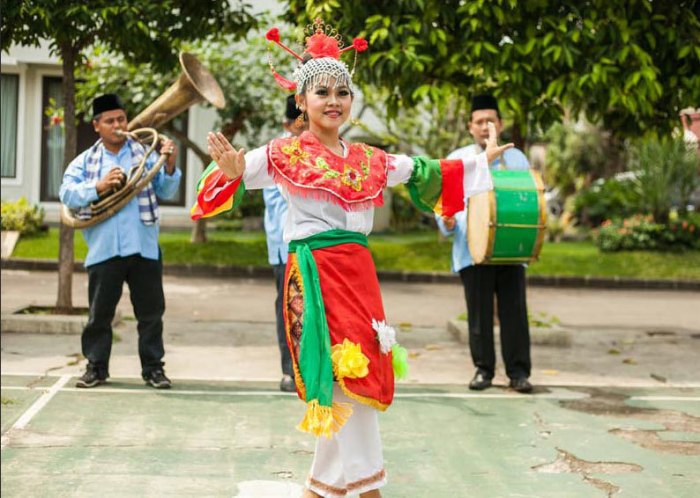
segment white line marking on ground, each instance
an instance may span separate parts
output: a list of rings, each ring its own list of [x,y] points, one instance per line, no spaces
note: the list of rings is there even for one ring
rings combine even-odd
[[[38,413],[42,410],[55,395],[58,391],[59,392],[72,377],[71,375],[63,375],[43,394],[30,406],[28,410],[24,412],[8,431],[2,436],[0,444],[0,449],[4,449],[9,442],[11,433],[17,430],[22,430],[32,419]]]
[[[296,397],[295,393],[287,393],[275,391],[214,390],[183,390],[175,388],[168,390],[156,390],[148,388],[114,388],[106,386],[97,389],[61,388],[61,392],[79,392],[88,394],[132,394],[145,395],[152,394],[175,395],[210,396],[248,396],[261,397],[265,396],[282,397]],[[588,397],[588,394],[569,391],[555,393],[547,393],[528,395],[513,393],[438,393],[430,392],[396,393],[394,398],[441,398],[464,399],[513,399],[517,400],[544,399],[575,399]],[[632,396],[628,400],[651,401],[683,401],[700,402],[700,396]],[[11,386],[2,386],[3,390],[31,390],[46,389],[41,387]]]

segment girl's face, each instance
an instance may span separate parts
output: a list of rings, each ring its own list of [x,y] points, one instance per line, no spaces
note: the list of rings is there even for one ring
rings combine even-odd
[[[335,81],[331,79],[328,86],[316,86],[305,91],[299,98],[300,106],[302,110],[307,112],[309,123],[309,127],[311,131],[318,130],[337,130],[350,116],[351,107],[353,98],[349,87],[345,85],[335,87]]]

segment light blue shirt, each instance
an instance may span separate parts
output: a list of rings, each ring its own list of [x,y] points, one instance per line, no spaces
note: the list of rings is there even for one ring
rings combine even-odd
[[[117,256],[123,257],[138,254],[145,258],[157,260],[159,256],[158,238],[159,232],[159,224],[145,225],[140,219],[137,195],[114,215],[99,223],[82,231],[88,246],[88,253],[85,260],[86,267],[96,264]],[[72,209],[83,208],[99,198],[96,188],[97,179],[89,182],[84,179],[89,149],[75,158],[66,169],[60,189],[59,196],[62,203]],[[102,157],[98,178],[103,178],[113,167],[120,167],[128,174],[132,166],[132,154],[129,146],[125,143],[118,153],[114,154],[105,149]],[[177,167],[172,175],[166,175],[164,166],[151,182],[157,196],[165,199],[173,197],[177,192],[181,177],[181,172]],[[146,166],[149,170],[158,159],[158,155],[154,153],[147,158]]]
[[[444,236],[453,236],[453,241],[451,263],[451,271],[456,273],[462,269],[472,265],[473,261],[468,247],[467,238],[467,210],[466,209],[455,214],[455,227],[451,230],[447,230],[440,216],[436,215],[436,219],[439,229]],[[530,168],[529,163],[527,158],[523,152],[515,148],[511,148],[504,152],[505,169],[520,170],[525,170]],[[464,159],[472,157],[483,151],[480,147],[474,144],[458,149],[448,155],[447,159]],[[499,157],[490,164],[492,169],[500,169],[501,165]]]
[[[276,186],[263,188],[263,197],[265,205],[264,222],[268,251],[268,261],[272,265],[286,264],[288,256],[288,244],[283,241],[283,228],[286,221],[287,213],[287,203]]]

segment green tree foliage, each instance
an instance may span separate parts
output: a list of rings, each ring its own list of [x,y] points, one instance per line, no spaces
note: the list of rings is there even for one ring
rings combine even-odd
[[[357,118],[351,121],[351,125],[357,128],[353,133],[365,142],[375,144],[392,152],[412,155],[427,154],[437,157],[443,157],[472,139],[468,131],[467,102],[458,94],[452,92],[444,94],[436,103],[425,97],[414,106],[399,108],[395,116],[389,115],[385,104],[389,93],[384,89],[364,86],[362,100],[362,106],[357,113]],[[370,127],[363,118],[369,111],[383,124],[383,128]]]
[[[2,47],[3,51],[13,43],[24,45],[37,45],[43,39],[49,41],[53,52],[61,55],[70,49],[80,55],[84,49],[98,41],[106,44],[132,61],[151,61],[161,72],[170,69],[177,64],[177,55],[183,43],[212,34],[225,32],[245,34],[256,22],[245,6],[238,2],[232,2],[234,9],[227,0],[156,0],[144,2],[136,2],[129,0],[93,0],[89,2],[70,0],[27,0],[20,2],[3,2]]]
[[[287,18],[302,25],[319,16],[332,24],[349,39],[362,35],[370,42],[369,51],[359,57],[357,80],[386,88],[389,92],[387,105],[393,114],[402,106],[412,106],[426,96],[435,102],[446,92],[455,89],[466,95],[490,90],[505,103],[505,110],[514,115],[517,130],[525,137],[528,126],[546,129],[561,118],[566,108],[575,116],[582,112],[593,122],[600,123],[620,136],[632,136],[652,131],[666,134],[676,125],[678,110],[700,100],[700,2],[696,0],[665,2],[642,0],[609,1],[605,0],[565,0],[556,2],[543,0],[383,0],[369,2],[358,0],[289,0]],[[515,134],[516,145],[523,140]]]
[[[12,44],[37,46],[43,40],[47,40],[53,53],[59,56],[62,62],[65,126],[64,166],[77,155],[76,109],[75,104],[75,68],[82,60],[86,49],[99,40],[134,61],[153,61],[159,69],[166,70],[176,65],[176,55],[184,42],[223,32],[245,34],[255,21],[244,5],[237,2],[234,9],[227,0],[157,0],[142,2],[126,0],[93,0],[89,2],[74,0],[27,0],[2,3],[3,21],[0,30],[0,50],[7,50]],[[72,303],[73,231],[62,224],[59,257],[59,279],[56,309],[60,311],[71,310]]]

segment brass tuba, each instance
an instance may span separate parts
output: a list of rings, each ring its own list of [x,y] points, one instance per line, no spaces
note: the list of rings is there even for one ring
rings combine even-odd
[[[174,83],[150,105],[129,122],[127,135],[136,140],[150,142],[144,158],[138,166],[130,171],[127,181],[121,188],[90,204],[90,217],[86,219],[78,218],[75,212],[62,204],[60,215],[62,223],[73,228],[86,228],[101,222],[115,214],[150,183],[168,159],[169,154],[164,152],[150,170],[145,169],[146,158],[154,151],[159,141],[163,138],[155,129],[169,121],[196,103],[206,101],[218,108],[223,108],[225,104],[223,92],[214,78],[193,54],[181,52],[179,58],[183,72],[175,83]]]

